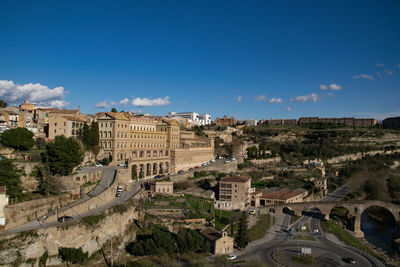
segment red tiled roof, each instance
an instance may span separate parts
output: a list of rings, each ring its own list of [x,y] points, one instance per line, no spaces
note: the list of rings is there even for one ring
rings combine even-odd
[[[5,194],[6,192],[6,186],[0,186],[0,194]]]
[[[222,232],[217,230],[213,228],[206,228],[202,230],[201,229],[200,234],[201,234],[206,238],[209,240],[213,241],[222,237]]]

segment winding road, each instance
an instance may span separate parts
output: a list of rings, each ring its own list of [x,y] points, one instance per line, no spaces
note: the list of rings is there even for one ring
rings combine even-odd
[[[292,257],[301,254],[301,248],[309,248],[315,258],[319,258],[313,266],[358,266],[362,267],[373,266],[385,266],[381,262],[374,257],[355,248],[338,244],[328,239],[321,229],[320,224],[320,218],[323,217],[319,210],[311,208],[307,216],[305,215],[290,226],[290,215],[285,214],[277,216],[277,220],[275,226],[270,229],[268,234],[263,238],[264,242],[262,241],[250,243],[244,250],[238,253],[238,261],[243,260],[257,260],[265,262],[270,266],[303,266],[292,261]],[[348,190],[346,186],[342,186],[321,201],[329,201],[341,199],[346,194]],[[302,235],[315,241],[295,239],[296,235]],[[302,225],[309,225],[309,231],[300,233]],[[345,260],[351,258],[357,262],[352,264]]]
[[[107,203],[99,203],[98,208],[87,211],[88,212],[80,213],[74,212],[74,207],[90,199],[95,197],[103,192],[114,183],[115,179],[116,172],[119,167],[113,166],[103,167],[103,174],[99,183],[89,194],[59,210],[58,211],[59,216],[62,216],[64,211],[69,210],[69,214],[65,214],[73,217],[72,221],[78,221],[87,216],[99,214],[112,207],[126,202],[140,191],[141,187],[140,184],[142,182],[135,182],[131,183],[129,187],[126,191],[122,192],[121,197],[116,197],[111,201]],[[46,218],[54,214],[55,213],[51,213],[44,217],[39,218],[12,229],[0,233],[0,236],[4,236],[38,229],[43,228],[53,227],[62,223],[56,221],[50,222],[46,222]],[[70,215],[70,212],[75,213]]]

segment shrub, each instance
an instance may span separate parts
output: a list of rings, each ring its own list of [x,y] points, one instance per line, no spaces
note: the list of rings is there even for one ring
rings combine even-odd
[[[58,252],[59,252],[59,256],[63,262],[75,264],[84,264],[88,259],[88,252],[83,253],[82,248],[75,248],[59,247]]]

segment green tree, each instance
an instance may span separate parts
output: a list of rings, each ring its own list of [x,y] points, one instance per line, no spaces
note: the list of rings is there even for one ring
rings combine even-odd
[[[44,138],[40,137],[38,137],[35,142],[36,143],[36,147],[39,149],[43,149],[45,148],[47,144]]]
[[[82,248],[72,248],[64,247],[60,247],[58,248],[59,256],[63,262],[74,264],[84,264],[88,259],[88,252],[83,253]]]
[[[1,136],[1,141],[5,146],[13,148],[17,150],[28,150],[33,147],[35,143],[33,139],[33,133],[25,128],[17,127],[19,128],[10,129],[5,131]]]
[[[249,159],[254,159],[258,158],[258,150],[256,146],[253,146],[249,147],[245,150],[247,150],[247,154]]]
[[[235,240],[237,244],[240,248],[245,248],[249,242],[250,239],[248,233],[247,214],[244,212],[242,212],[240,217],[239,220],[239,229]]]
[[[132,180],[137,178],[137,169],[136,165],[132,165],[131,178]]]
[[[7,107],[7,103],[5,101],[1,100],[0,101],[0,108],[6,108]]]
[[[48,252],[46,249],[45,251],[39,259],[39,266],[42,267],[46,267],[47,260],[49,255],[48,256]]]
[[[100,145],[99,144],[99,130],[98,123],[93,121],[90,127],[90,145],[91,147]]]
[[[87,150],[88,150],[91,145],[91,131],[88,125],[85,123],[82,130],[82,142]]]
[[[11,160],[7,159],[4,159],[0,160],[0,185],[6,186],[7,194],[10,198],[11,199],[16,199],[22,195],[23,187],[22,189],[20,178],[20,170],[16,168],[16,167],[12,162]]]
[[[38,182],[38,185],[36,191],[42,195],[47,196],[51,194],[56,194],[59,192],[56,190],[56,186],[54,181],[50,173],[49,166],[45,163],[44,165],[40,166],[36,166],[30,175],[36,178]]]
[[[187,228],[183,228],[181,229],[180,229],[177,235],[177,242],[179,249],[180,252],[194,251],[195,252],[199,250],[202,246],[204,242],[204,238],[197,232],[191,229]]]
[[[67,138],[62,135],[55,137],[54,143],[50,143],[46,146],[46,150],[45,161],[47,161],[49,165],[50,170],[52,174],[67,175],[71,175],[73,168],[81,163],[83,159],[83,152],[78,141],[71,137]]]
[[[112,112],[118,112],[116,108],[112,108],[111,111]]]

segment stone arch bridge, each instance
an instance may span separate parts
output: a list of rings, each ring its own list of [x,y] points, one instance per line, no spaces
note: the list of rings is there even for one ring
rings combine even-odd
[[[274,206],[270,206],[270,210],[276,208],[278,212],[282,213],[285,208],[287,208],[292,211],[296,215],[301,216],[303,212],[308,210],[311,208],[318,208],[321,212],[323,217],[327,220],[329,220],[329,216],[333,208],[338,207],[342,207],[346,208],[349,212],[349,216],[354,217],[354,232],[357,236],[362,237],[363,233],[361,230],[361,216],[364,211],[371,207],[381,207],[386,209],[390,211],[396,221],[400,221],[400,206],[392,203],[380,201],[361,201],[339,202],[338,201],[332,202],[326,202],[321,201],[317,202],[311,202],[289,203],[282,203]]]

